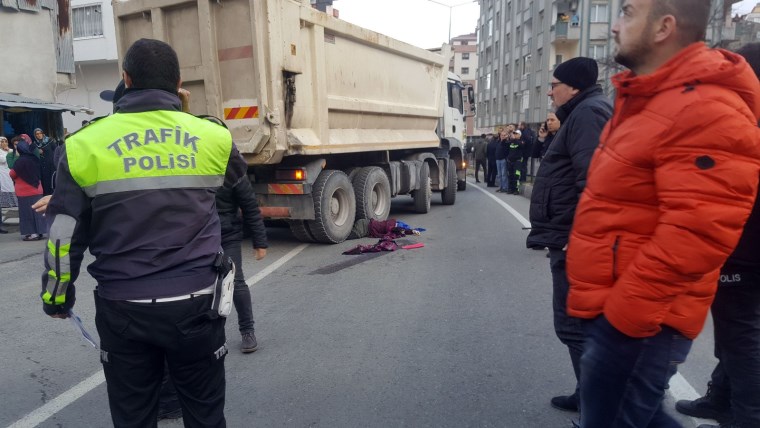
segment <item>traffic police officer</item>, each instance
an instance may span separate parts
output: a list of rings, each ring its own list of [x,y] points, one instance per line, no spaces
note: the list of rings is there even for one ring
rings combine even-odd
[[[170,46],[157,40],[140,39],[127,50],[122,66],[126,92],[116,104],[115,114],[91,123],[68,138],[59,167],[56,189],[46,212],[51,223],[41,297],[45,313],[56,318],[66,318],[75,301],[75,283],[86,247],[96,259],[87,269],[95,281],[96,324],[101,341],[101,354],[114,426],[155,426],[159,394],[165,359],[181,400],[185,426],[225,427],[223,410],[225,393],[224,358],[227,352],[223,319],[210,312],[217,273],[213,265],[220,248],[220,224],[214,208],[214,191],[223,184],[232,185],[246,178],[246,164],[233,144],[227,128],[182,112],[177,92],[181,83],[177,55]]]

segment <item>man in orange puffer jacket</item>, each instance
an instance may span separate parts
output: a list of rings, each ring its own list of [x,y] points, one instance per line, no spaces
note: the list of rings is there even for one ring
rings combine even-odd
[[[760,82],[742,57],[726,51],[709,49],[702,43],[710,11],[710,0],[624,0],[621,15],[612,30],[617,46],[615,61],[631,69],[612,77],[617,93],[614,116],[606,126],[588,172],[587,184],[577,209],[567,255],[567,274],[571,285],[568,301],[568,315],[587,319],[585,350],[581,360],[581,427],[678,427],[678,423],[663,411],[661,401],[674,365],[685,360],[693,339],[701,331],[716,290],[720,268],[736,246],[757,194],[760,165]]]

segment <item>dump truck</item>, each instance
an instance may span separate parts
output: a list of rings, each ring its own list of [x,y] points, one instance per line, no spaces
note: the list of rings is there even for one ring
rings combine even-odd
[[[152,38],[168,42],[178,53],[183,87],[191,92],[190,112],[220,118],[231,132],[235,144],[249,165],[249,174],[265,219],[285,220],[296,237],[305,242],[340,243],[348,237],[357,219],[387,219],[393,196],[411,195],[416,213],[429,212],[433,192],[440,192],[442,205],[455,204],[457,190],[465,190],[464,123],[463,97],[473,95],[456,75],[448,71],[448,57],[422,49],[341,20],[312,8],[308,0],[118,0],[113,2],[119,59],[138,38]]]

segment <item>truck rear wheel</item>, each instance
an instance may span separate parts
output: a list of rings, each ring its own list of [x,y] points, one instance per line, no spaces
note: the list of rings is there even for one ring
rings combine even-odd
[[[288,224],[293,235],[300,241],[310,243],[317,242],[316,240],[309,230],[308,226],[304,220],[289,220]]]
[[[447,184],[441,193],[441,197],[443,205],[454,205],[456,199],[456,195],[458,187],[456,168],[456,164],[454,160],[449,160],[448,164],[447,173]]]
[[[420,170],[420,185],[418,189],[413,192],[413,195],[415,211],[419,213],[427,213],[430,211],[432,192],[430,177],[430,167],[424,160]]]
[[[390,182],[384,170],[379,167],[374,166],[362,168],[357,172],[352,181],[355,194],[356,204],[356,219],[368,219],[383,220],[387,219],[390,211],[391,199]]]
[[[324,170],[320,174],[313,186],[312,194],[315,214],[315,220],[306,221],[308,229],[318,242],[329,243],[339,243],[344,241],[350,233],[354,223],[356,211],[356,204],[353,187],[348,177],[344,172],[337,170]]]

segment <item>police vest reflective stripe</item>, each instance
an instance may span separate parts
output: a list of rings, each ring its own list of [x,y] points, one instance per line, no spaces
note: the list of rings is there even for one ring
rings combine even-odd
[[[72,136],[65,145],[71,175],[90,197],[111,193],[136,190],[221,187],[223,181],[232,145],[231,134],[224,127],[182,112],[160,110],[140,113],[118,113],[94,123]]]

